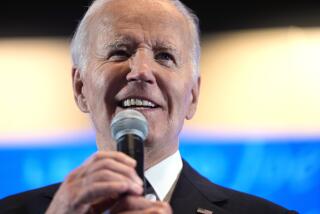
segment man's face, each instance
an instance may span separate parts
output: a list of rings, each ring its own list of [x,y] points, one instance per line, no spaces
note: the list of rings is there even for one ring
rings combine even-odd
[[[199,81],[193,78],[192,64],[190,56],[192,42],[187,21],[173,6],[164,1],[146,0],[139,1],[135,0],[117,0],[107,4],[104,8],[96,12],[91,27],[88,64],[87,68],[81,76],[77,70],[73,74],[75,89],[75,94],[78,104],[83,111],[89,113],[97,132],[97,142],[100,149],[115,149],[115,144],[111,138],[110,123],[115,114],[127,108],[132,108],[141,112],[147,119],[149,126],[149,134],[145,143],[146,149],[151,148],[167,155],[174,152],[178,145],[178,136],[185,118],[190,119],[194,114],[198,98]]]

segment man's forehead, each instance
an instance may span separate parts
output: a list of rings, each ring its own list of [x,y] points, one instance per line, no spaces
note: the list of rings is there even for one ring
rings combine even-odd
[[[139,43],[143,42],[151,46],[164,47],[168,49],[176,50],[184,48],[191,48],[191,34],[188,21],[168,0],[111,0],[103,6],[104,8],[96,12],[94,20],[95,24],[91,25],[92,32],[95,32],[93,36],[98,39],[100,48],[110,47],[114,47],[118,45],[126,44],[135,45],[134,43]],[[162,7],[158,7],[160,3]],[[141,4],[142,2],[147,4]],[[149,7],[150,5],[155,7]]]
[[[135,10],[138,8],[145,6],[151,8],[149,9],[153,9],[151,7],[155,8],[164,7],[170,7],[174,6],[174,5],[171,0],[100,0],[96,0],[97,3],[99,1],[99,7],[105,7],[103,8],[111,7],[115,7],[119,9],[124,8],[131,8]]]
[[[165,48],[170,49],[177,49],[177,44],[169,38],[167,37],[159,37],[161,36],[155,37],[151,37],[149,41],[142,41],[138,38],[133,35],[116,34],[116,35],[107,37],[109,38],[105,45],[111,47],[130,46],[139,45],[139,43],[144,42],[150,45],[151,46],[156,46]]]
[[[98,35],[100,42],[110,42],[114,44],[128,44],[139,43],[143,42],[152,45],[170,46],[176,48],[185,41],[189,44],[190,29],[183,22],[182,24],[180,20],[167,18],[159,18],[149,19],[150,17],[146,16],[144,17],[138,16],[135,18],[128,16],[124,17],[122,16],[116,19],[111,19],[107,17],[97,21],[98,22],[95,30]]]
[[[91,12],[93,19],[101,24],[110,24],[114,25],[122,23],[119,21],[123,20],[123,23],[133,23],[140,19],[138,18],[144,17],[146,22],[148,20],[153,24],[167,24],[167,25],[176,23],[180,26],[188,23],[186,17],[168,0],[114,0],[104,1],[102,0],[104,3],[97,4]]]

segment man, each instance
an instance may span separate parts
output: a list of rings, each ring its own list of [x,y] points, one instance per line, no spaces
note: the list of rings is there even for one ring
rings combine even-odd
[[[197,20],[179,1],[169,0],[96,0],[89,9],[79,26],[72,42],[73,69],[72,73],[74,96],[80,110],[89,114],[96,131],[96,140],[99,151],[93,155],[82,165],[69,174],[63,183],[47,187],[4,199],[1,203],[1,212],[6,213],[100,213],[104,212],[113,213],[212,213],[216,214],[237,213],[290,213],[288,210],[264,200],[215,185],[199,175],[187,163],[182,161],[178,149],[180,132],[185,119],[191,119],[195,113],[199,95],[200,77],[198,68],[200,51]],[[143,196],[143,183],[135,171],[136,162],[128,156],[116,151],[116,146],[111,136],[110,122],[117,113],[128,108],[136,109],[146,117],[149,125],[149,133],[145,143],[145,177],[154,189],[158,201],[149,200]]]

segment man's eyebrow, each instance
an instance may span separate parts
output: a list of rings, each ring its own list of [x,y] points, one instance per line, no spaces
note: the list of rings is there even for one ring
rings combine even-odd
[[[169,42],[165,41],[157,41],[154,48],[156,50],[165,50],[175,53],[179,53],[178,48],[176,46]]]
[[[106,50],[122,48],[128,48],[130,49],[138,45],[136,40],[133,38],[129,36],[119,36],[119,37],[108,43],[104,46]],[[180,53],[178,48],[173,44],[167,41],[159,40],[156,40],[152,49],[159,51],[163,50],[164,51],[168,51],[174,54],[178,54]]]
[[[105,48],[108,49],[116,49],[122,47],[126,46],[125,47],[129,46],[129,47],[134,45],[134,42],[132,38],[128,37],[122,37],[115,39],[116,40],[110,42],[105,45]]]

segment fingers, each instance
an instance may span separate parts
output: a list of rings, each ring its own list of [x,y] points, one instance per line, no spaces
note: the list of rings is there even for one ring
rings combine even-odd
[[[154,202],[148,200],[143,197],[139,196],[131,196],[129,195],[124,197],[115,204],[110,211],[110,214],[120,213],[123,214],[138,214],[144,213],[142,214],[152,213],[167,214],[172,213],[172,212],[171,208],[167,202],[162,202],[158,201]]]
[[[169,206],[165,209],[161,207],[152,207],[145,210],[131,211],[120,212],[119,214],[171,214],[173,213],[169,205],[167,205]]]
[[[135,167],[136,165],[136,161],[130,157],[124,154],[124,153],[113,151],[107,151],[109,152],[102,151],[98,151],[85,162],[86,163],[93,161],[93,162],[101,159],[105,159],[108,158],[116,160],[118,162],[122,163],[131,167]]]
[[[126,196],[121,199],[114,205],[110,211],[111,214],[116,213],[127,210],[140,210],[142,209],[151,207],[152,205],[151,201],[149,201],[143,198],[143,197]]]
[[[135,164],[135,160],[119,152],[114,152],[98,152],[86,161],[85,163],[79,171],[81,182],[80,198],[78,203],[89,203],[94,201],[98,198],[102,197],[111,196],[111,198],[116,198],[120,195],[127,192],[131,194],[140,195],[144,192],[142,186],[143,183],[136,173],[134,168]]]
[[[136,173],[135,168],[131,166],[126,165],[122,162],[118,162],[117,160],[113,159],[111,159],[111,157],[106,158],[93,161],[87,165],[91,165],[86,172],[88,174],[93,174],[98,171],[107,170],[113,172],[114,172],[125,177],[127,177],[135,182],[139,185],[142,185],[143,183],[142,181]]]
[[[146,209],[140,210],[129,211],[119,212],[119,214],[171,214],[173,213],[171,208],[168,203],[164,202],[153,202],[156,203],[162,203],[160,204],[153,204],[155,205]]]
[[[88,159],[83,165],[71,172],[60,187],[49,207],[49,213],[69,213],[70,210],[81,213],[97,208],[102,209],[107,209],[111,206],[125,194],[140,195],[143,193],[143,182],[138,176],[135,171],[136,161],[120,152],[115,152],[109,151],[107,152],[98,152]]]
[[[129,188],[129,184],[124,182],[113,181],[115,182],[107,182],[109,183],[103,182],[95,183],[86,188],[85,187],[79,195],[79,200],[77,203],[79,204],[95,202],[97,199],[105,197],[109,197],[110,199],[114,199],[119,197],[122,194],[127,192]],[[134,191],[139,192],[140,192],[140,195],[143,191],[143,188],[139,186],[137,190]]]

